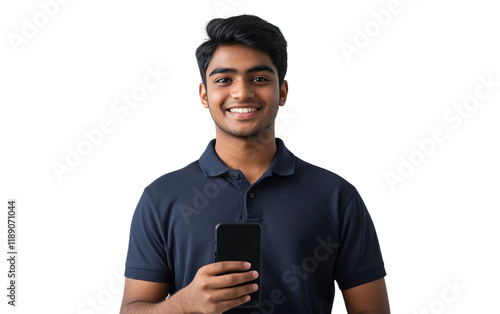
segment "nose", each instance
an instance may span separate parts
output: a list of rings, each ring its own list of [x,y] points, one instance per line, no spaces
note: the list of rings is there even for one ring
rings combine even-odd
[[[255,95],[249,83],[245,82],[245,80],[241,79],[239,79],[234,81],[232,85],[231,96],[232,98],[236,99],[245,100],[243,99],[253,98]]]

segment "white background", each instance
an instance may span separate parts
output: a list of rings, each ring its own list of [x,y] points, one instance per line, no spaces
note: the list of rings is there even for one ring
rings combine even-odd
[[[252,1],[239,0],[203,1],[71,1],[51,7],[51,17],[40,6],[50,0],[33,1],[3,1],[0,5],[1,40],[0,53],[1,218],[0,313],[118,313],[123,289],[123,275],[131,217],[144,187],[161,175],[197,160],[215,134],[212,120],[198,99],[199,73],[193,51],[205,39],[204,26],[210,18],[253,13],[280,27],[289,44],[289,98],[277,121],[278,135],[296,156],[341,175],[356,186],[365,200],[376,226],[388,274],[386,278],[393,313],[492,313],[498,304],[499,259],[498,250],[499,182],[500,86],[489,91],[481,85],[480,77],[500,82],[499,6],[490,0],[449,1],[411,0],[341,1]],[[16,198],[18,203],[18,284],[16,309],[7,305],[7,275],[6,250],[7,199]],[[85,141],[84,131],[97,128],[102,118],[112,122],[113,130],[105,135],[80,162],[58,180],[53,163],[65,164],[69,149],[75,149]],[[111,109],[114,101],[140,87],[149,67],[169,74],[125,117]],[[442,132],[441,142],[421,148],[415,142],[430,138],[437,128]],[[461,109],[465,99],[473,104],[478,89],[482,99],[461,116],[448,110]],[[337,289],[334,313],[346,313],[340,293]],[[390,186],[386,178],[388,171],[402,180]],[[346,57],[340,45],[351,45],[357,51]],[[401,166],[401,159],[413,160],[414,165]],[[378,13],[389,8],[396,13],[383,15]],[[39,26],[28,29],[34,18]]]

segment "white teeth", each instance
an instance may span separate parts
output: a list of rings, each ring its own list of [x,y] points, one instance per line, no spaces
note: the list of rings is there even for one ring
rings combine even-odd
[[[246,113],[253,112],[257,111],[257,108],[232,108],[231,107],[230,112],[235,113]]]

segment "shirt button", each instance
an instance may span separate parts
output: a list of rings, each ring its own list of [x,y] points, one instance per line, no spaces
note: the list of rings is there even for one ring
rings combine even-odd
[[[239,174],[237,173],[233,173],[232,175],[234,179],[239,179]]]
[[[252,200],[253,199],[255,198],[255,194],[254,193],[250,193],[249,196]]]

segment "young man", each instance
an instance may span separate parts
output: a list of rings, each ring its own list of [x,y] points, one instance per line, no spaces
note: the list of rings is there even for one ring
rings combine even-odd
[[[244,15],[223,19],[214,19],[207,26],[208,40],[197,49],[196,54],[203,82],[199,88],[201,102],[209,111],[216,125],[216,139],[210,142],[201,158],[182,169],[162,176],[145,189],[133,218],[125,273],[126,279],[121,313],[315,313],[331,313],[334,296],[334,279],[340,287],[349,313],[390,313],[384,280],[385,270],[374,227],[362,200],[354,187],[336,174],[309,164],[294,156],[274,134],[274,123],[279,107],[285,105],[289,85],[284,79],[287,66],[286,41],[278,28],[255,16]],[[214,229],[219,222],[258,222],[262,227],[262,274],[249,270],[250,265],[244,261],[214,263]],[[248,301],[250,293],[261,288],[262,301],[257,308],[233,308]],[[261,276],[261,287],[246,283]],[[232,270],[238,273],[223,274]]]

